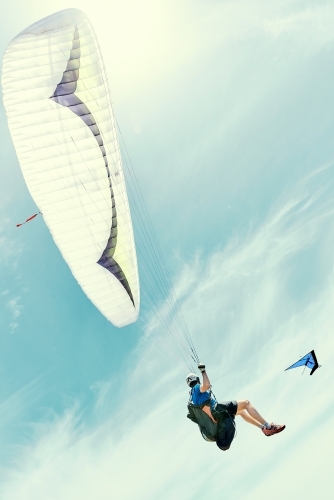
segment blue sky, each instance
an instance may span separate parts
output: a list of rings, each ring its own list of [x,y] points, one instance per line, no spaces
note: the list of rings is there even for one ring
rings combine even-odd
[[[183,499],[215,498],[242,499],[310,498],[328,494],[332,483],[331,448],[334,444],[332,383],[333,377],[333,230],[334,110],[333,89],[334,73],[334,7],[330,1],[223,1],[175,0],[48,2],[16,0],[2,8],[0,38],[2,54],[8,42],[24,27],[62,8],[77,7],[87,13],[97,33],[106,65],[114,109],[191,332],[200,358],[205,362],[218,400],[249,398],[266,419],[287,424],[283,434],[268,439],[243,421],[237,422],[238,435],[229,453],[222,453],[201,438],[195,426],[185,418],[187,395],[184,373],[173,359],[166,359],[141,340],[143,333],[140,323],[120,330],[112,326],[86,298],[65,264],[41,217],[19,229],[14,226],[36,211],[20,171],[1,103],[0,270],[0,454],[1,496],[4,500]],[[311,377],[297,370],[286,373],[282,370],[314,348],[323,367]]]

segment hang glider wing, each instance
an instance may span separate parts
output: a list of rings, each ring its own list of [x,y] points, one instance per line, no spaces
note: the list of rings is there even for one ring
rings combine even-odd
[[[312,375],[314,372],[319,366],[314,350],[313,350],[304,356],[298,361],[289,367],[284,371],[286,371],[290,369],[302,366],[304,366],[311,369],[310,375]]]

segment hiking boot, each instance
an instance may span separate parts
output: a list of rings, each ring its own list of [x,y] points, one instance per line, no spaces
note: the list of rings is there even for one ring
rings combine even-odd
[[[285,428],[285,424],[281,425],[273,423],[271,423],[271,428],[275,429],[275,434],[282,432]]]

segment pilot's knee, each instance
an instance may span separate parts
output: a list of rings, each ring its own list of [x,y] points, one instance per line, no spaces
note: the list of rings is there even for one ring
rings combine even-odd
[[[248,406],[249,408],[250,402],[247,400],[241,400],[243,401],[238,401],[237,403],[238,407],[238,411],[241,411],[247,409]]]

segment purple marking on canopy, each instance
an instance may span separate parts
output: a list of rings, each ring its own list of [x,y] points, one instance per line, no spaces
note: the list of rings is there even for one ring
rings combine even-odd
[[[77,25],[74,32],[72,47],[66,69],[61,80],[50,98],[52,100],[63,106],[68,108],[79,117],[80,117],[89,128],[94,136],[99,146],[105,165],[108,177],[112,203],[112,222],[110,234],[106,247],[97,263],[113,274],[120,282],[127,292],[135,308],[133,296],[127,279],[122,269],[113,257],[117,243],[117,214],[111,180],[111,177],[105,149],[99,128],[92,114],[87,106],[79,99],[75,93],[79,77],[80,63],[80,40]]]

